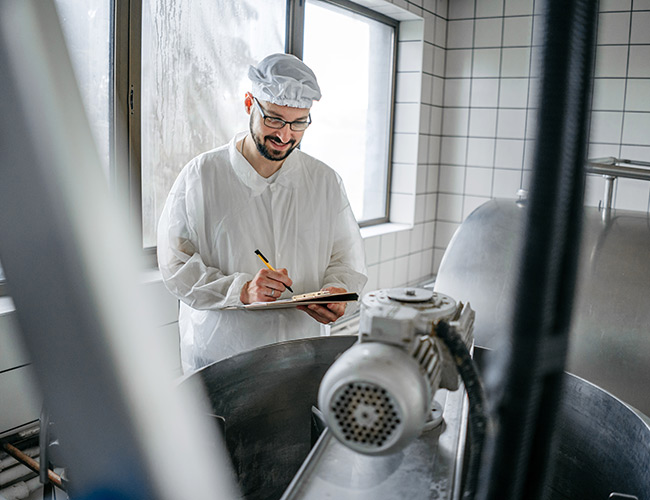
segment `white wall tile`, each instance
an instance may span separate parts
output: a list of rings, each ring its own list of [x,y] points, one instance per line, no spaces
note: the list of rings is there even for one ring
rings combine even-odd
[[[625,98],[625,79],[610,79],[596,78],[594,80],[593,97],[592,110],[622,110]]]
[[[505,15],[508,16],[518,15],[533,14],[533,0],[505,0]]]
[[[2,378],[1,372],[29,363],[29,359],[20,340],[20,332],[15,314],[14,312],[0,315],[0,382]]]
[[[476,17],[482,17],[503,16],[504,0],[479,0],[476,5]]]
[[[433,45],[429,43],[424,43],[423,48],[423,62],[422,71],[428,73],[433,74],[434,72],[435,63],[434,59],[436,55],[434,51],[435,50]]]
[[[435,245],[436,248],[446,248],[454,234],[460,224],[451,222],[438,221],[436,224]]]
[[[473,77],[495,77],[499,76],[500,54],[502,49],[474,49],[473,72]]]
[[[474,196],[487,197],[491,196],[492,188],[493,170],[489,168],[467,167],[465,189],[465,194]]]
[[[473,166],[489,167],[493,166],[494,157],[495,139],[491,138],[476,138],[470,137],[468,141],[467,164]]]
[[[410,42],[399,42],[398,47],[398,53],[397,72],[407,71],[420,71],[422,67],[423,49],[423,43],[418,41],[414,41]]]
[[[625,77],[626,73],[628,54],[628,46],[598,46],[596,50],[595,73],[595,77]]]
[[[474,17],[475,4],[474,0],[452,0],[449,2],[448,13],[448,18],[451,19],[470,18]]]
[[[364,245],[366,261],[366,265],[369,266],[378,263],[380,259],[380,244],[381,236],[372,236],[364,239]]]
[[[470,110],[470,120],[469,135],[477,137],[494,137],[496,133],[497,110],[492,108],[474,108]]]
[[[409,246],[410,252],[417,252],[422,250],[425,248],[423,243],[424,233],[424,225],[430,223],[423,223],[421,224],[416,224],[410,232],[410,239]]]
[[[426,193],[431,193],[437,191],[438,187],[439,167],[438,165],[431,165],[427,167]]]
[[[42,400],[31,365],[29,365],[2,373],[0,387],[0,401],[2,401],[2,411],[0,415],[0,435],[4,432],[38,419],[42,404]],[[65,388],[73,394],[76,389],[73,387]]]
[[[482,205],[490,200],[492,198],[487,197],[469,196],[465,196],[463,204],[463,221],[475,210]]]
[[[421,41],[423,38],[424,22],[421,20],[415,20],[411,21],[402,21],[399,25],[399,41]]]
[[[445,194],[442,193],[438,195],[438,212],[437,217],[439,221],[461,222],[462,218],[463,199],[463,195]]]
[[[442,17],[446,19],[448,17],[449,1],[450,0],[436,0],[436,6],[435,13]]]
[[[447,49],[462,48],[470,48],[473,46],[474,32],[474,20],[458,20],[460,21],[450,20],[447,25]]]
[[[431,134],[430,128],[431,118],[431,106],[423,104],[420,106],[419,121],[419,125],[418,127],[420,132],[424,134]]]
[[[503,77],[525,77],[529,76],[530,56],[531,49],[527,48],[504,48],[502,56],[501,75]]]
[[[420,72],[413,72],[411,73],[398,73],[396,80],[396,103],[412,103],[419,102],[423,77]]]
[[[503,20],[500,17],[495,19],[478,19],[476,22],[475,38],[474,47],[501,47],[501,41]]]
[[[433,106],[430,111],[430,119],[429,130],[430,134],[435,135],[440,135],[442,131],[442,108],[437,106]],[[431,148],[429,145],[429,153],[431,157]]]
[[[390,261],[381,262],[379,266],[378,284],[378,288],[391,288],[395,286],[395,281],[394,277],[395,269],[395,260],[388,260]]]
[[[466,156],[467,138],[457,137],[443,137],[441,144],[441,163],[461,165],[465,164]]]
[[[467,135],[469,115],[469,108],[445,108],[443,112],[443,135],[465,136]]]
[[[395,193],[410,194],[415,194],[416,190],[416,186],[417,164],[409,164],[393,163],[392,169],[391,192]]]
[[[445,77],[446,65],[447,53],[446,49],[438,47],[434,47],[434,62],[433,75],[443,78]]]
[[[408,256],[404,256],[395,259],[394,276],[393,286],[403,286],[407,284],[408,278]]]
[[[633,10],[650,10],[650,0],[634,0],[633,6]],[[621,4],[626,4],[627,2],[622,0]]]
[[[437,203],[438,193],[429,193],[423,196],[424,202],[424,213],[422,218],[417,220],[416,222],[427,222],[434,221],[437,217]]]
[[[601,158],[610,156],[615,157],[619,157],[620,146],[617,144],[606,144],[590,143],[588,150],[588,158]],[[621,152],[620,156],[624,156]]]
[[[650,79],[631,79],[627,81],[627,90],[625,102],[625,109],[629,111],[650,111]]]
[[[437,274],[442,260],[444,255],[444,249],[434,249],[434,257],[433,268],[432,270],[434,274]]]
[[[467,77],[471,76],[472,53],[472,49],[455,49],[455,50],[446,50],[446,59],[445,74],[447,78],[462,77]]]
[[[614,202],[615,208],[620,209],[640,211],[647,211],[650,197],[650,184],[646,181],[618,178]]]
[[[415,199],[416,195],[401,194],[397,193],[392,193],[391,196],[390,212],[389,216],[391,222],[408,224],[412,224],[414,220],[415,210]]]
[[[425,249],[432,248],[434,244],[435,228],[436,222],[425,222],[423,226],[424,227],[423,232],[423,246]]]
[[[423,277],[422,272],[422,263],[423,253],[418,252],[413,254],[409,255],[408,260],[408,283],[415,284]]]
[[[380,240],[380,263],[388,260],[394,259],[395,255],[396,236],[396,232],[392,232],[381,235]]]
[[[374,264],[376,265],[368,266],[367,271],[368,280],[364,288],[363,294],[367,293],[370,291],[376,290],[380,288],[379,283],[379,264]]]
[[[627,112],[624,116],[623,125],[623,138],[622,142],[627,144],[650,145],[650,113]]]
[[[403,230],[395,233],[396,237],[395,252],[395,257],[400,257],[409,254],[410,230]]]
[[[417,163],[418,137],[416,134],[404,134],[396,133],[393,138],[393,161],[400,163]]]
[[[422,104],[432,104],[433,86],[433,76],[422,72],[421,77],[421,90],[420,95]],[[419,80],[419,76],[415,78]]]
[[[434,43],[440,47],[446,48],[446,44],[447,30],[448,21],[440,17],[436,17],[435,22],[436,23],[435,28],[435,41]]]
[[[590,140],[593,142],[603,142],[616,143],[620,142],[621,132],[621,128],[623,117],[623,113],[619,112],[599,112],[592,112],[591,123],[591,129]]]
[[[429,136],[424,134],[420,134],[418,142],[418,154],[417,158],[418,158],[417,162],[420,164],[424,164],[428,163],[429,153],[428,146],[428,142]]]
[[[465,188],[465,167],[460,167],[449,165],[440,165],[440,184],[439,188],[441,193],[455,193],[462,194]]]
[[[641,45],[639,46],[630,46],[630,55],[628,77],[635,77],[650,78],[650,45]]]
[[[631,16],[629,12],[621,13],[600,13],[598,21],[598,25],[597,44],[627,44],[629,39],[630,29],[630,18]]]
[[[441,137],[431,136],[428,139],[428,147],[429,163],[438,163],[440,158],[440,153]]]
[[[445,84],[445,79],[434,76],[433,79],[433,84],[431,104],[439,106],[443,104],[443,99]]]
[[[415,208],[414,219],[410,220],[409,223],[419,223],[424,222],[427,216],[426,203],[427,197],[434,196],[436,195],[422,194],[420,195],[416,195],[415,200]]]
[[[521,168],[524,152],[524,140],[497,139],[496,143],[495,166],[500,168],[517,169]]]
[[[447,79],[445,83],[445,89],[444,102],[445,106],[469,106],[470,100],[470,88],[472,80],[468,78],[456,79]]]
[[[517,109],[500,109],[498,115],[498,119],[497,134],[499,138],[524,138],[524,134],[526,125],[526,111]]]
[[[650,23],[650,12],[634,12],[632,20],[632,26],[630,42],[634,44],[650,44]]]
[[[427,181],[428,165],[418,165],[417,170],[416,186],[415,189],[417,194],[422,194],[427,192]]]
[[[499,84],[499,80],[494,78],[473,78],[471,88],[471,106],[492,107],[496,107],[498,103]]]
[[[522,46],[530,46],[532,41],[532,16],[527,16],[523,17],[519,17],[505,18],[504,24],[503,45],[505,47]]]
[[[420,105],[416,103],[399,103],[395,105],[395,114],[394,127],[395,133],[419,133],[419,119]]]
[[[494,173],[493,197],[500,198],[516,199],[516,195],[521,183],[521,172],[516,170],[496,169],[495,168]]]
[[[528,80],[521,78],[516,79],[510,78],[503,78],[500,82],[500,90],[499,105],[502,107],[518,107],[522,108],[527,106],[528,90]]]
[[[620,155],[622,158],[635,160],[638,161],[650,162],[650,147],[644,146],[637,146],[621,145]]]
[[[600,12],[626,10],[630,10],[632,0],[600,0],[599,4],[599,8]],[[639,0],[635,0],[636,4]]]
[[[426,11],[423,13],[424,21],[424,41],[433,44],[435,43],[435,34],[436,18],[430,11]]]

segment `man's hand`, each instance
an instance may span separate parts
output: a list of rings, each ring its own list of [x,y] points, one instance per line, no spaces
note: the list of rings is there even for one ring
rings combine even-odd
[[[251,281],[247,282],[242,288],[240,295],[240,299],[243,304],[249,304],[255,302],[271,302],[277,300],[287,287],[292,285],[292,280],[288,277],[288,273],[286,269],[279,269],[272,271],[266,268],[262,268]]]
[[[312,304],[305,306],[297,306],[298,309],[305,312],[317,321],[323,324],[328,324],[335,321],[344,314],[347,303],[331,303],[323,305],[317,304]],[[348,291],[340,287],[328,287],[323,289],[331,292],[332,293],[344,293]]]

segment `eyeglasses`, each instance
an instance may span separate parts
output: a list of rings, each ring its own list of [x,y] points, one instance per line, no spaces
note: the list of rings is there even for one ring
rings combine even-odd
[[[301,120],[289,122],[275,117],[270,117],[266,115],[258,101],[254,96],[254,101],[260,113],[263,117],[264,123],[267,127],[275,129],[282,129],[285,125],[289,125],[292,131],[302,131],[306,130],[311,123],[311,118],[309,113],[307,121]]]

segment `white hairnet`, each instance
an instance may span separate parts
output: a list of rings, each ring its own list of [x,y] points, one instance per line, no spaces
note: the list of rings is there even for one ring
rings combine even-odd
[[[252,83],[252,93],[256,98],[279,105],[300,108],[311,108],[313,100],[319,100],[321,96],[320,88],[315,75],[311,69],[297,57],[287,54],[279,53],[270,55],[258,63],[257,67],[249,66],[248,76]]]

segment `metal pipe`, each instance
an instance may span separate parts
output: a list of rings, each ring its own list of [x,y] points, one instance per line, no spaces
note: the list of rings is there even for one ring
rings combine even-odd
[[[596,35],[598,3],[590,0],[548,0],[544,5],[541,86],[536,149],[533,159],[533,175],[526,213],[526,224],[511,321],[501,326],[508,331],[507,342],[496,350],[486,369],[485,378],[492,414],[496,421],[495,430],[488,435],[477,498],[481,500],[498,500],[538,499],[544,497],[544,487],[551,474],[553,433],[559,405],[563,372],[566,360],[580,237],[585,175],[586,149]]]
[[[40,474],[41,467],[37,461],[25,454],[9,443],[4,443],[3,446],[4,450],[10,455],[33,471]],[[47,468],[47,476],[48,480],[63,490],[66,489],[60,476]]]

